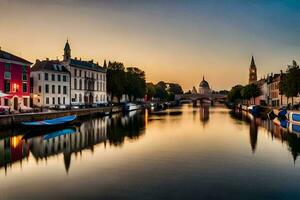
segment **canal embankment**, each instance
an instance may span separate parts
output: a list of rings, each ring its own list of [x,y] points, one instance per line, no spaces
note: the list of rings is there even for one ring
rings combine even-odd
[[[66,116],[71,115],[76,115],[79,117],[83,117],[97,115],[104,115],[116,113],[124,111],[122,106],[112,106],[112,107],[90,108],[80,109],[68,110],[58,111],[48,112],[28,113],[24,113],[14,114],[4,115],[0,116],[0,127],[10,127],[17,126],[21,124],[21,122],[32,121],[37,121],[49,119]]]

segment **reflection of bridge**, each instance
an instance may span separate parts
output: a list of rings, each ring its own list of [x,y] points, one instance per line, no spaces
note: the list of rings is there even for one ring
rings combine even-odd
[[[194,102],[194,104],[197,103],[198,99],[200,102],[204,102],[202,101],[207,100],[211,102],[212,104],[215,101],[223,101],[227,99],[227,95],[223,94],[216,94],[212,93],[210,94],[181,94],[175,95],[175,100],[181,101],[186,100],[190,100]]]

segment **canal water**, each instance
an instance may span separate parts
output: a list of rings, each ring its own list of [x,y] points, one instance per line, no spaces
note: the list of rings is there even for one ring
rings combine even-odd
[[[29,135],[23,131],[13,130],[1,130],[0,149],[0,199],[202,199],[295,199],[300,198],[300,162],[297,158],[300,148],[300,141],[297,136],[286,132],[272,123],[239,113],[232,113],[224,107],[193,107],[189,104],[160,115],[153,115],[146,112],[132,112],[128,115],[115,115],[111,117],[84,119],[81,125],[70,127],[43,135]]]

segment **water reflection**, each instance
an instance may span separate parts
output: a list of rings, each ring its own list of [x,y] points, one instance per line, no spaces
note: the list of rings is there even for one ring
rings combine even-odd
[[[204,104],[199,107],[200,112],[199,110],[200,116],[200,120],[202,123],[203,127],[208,123],[209,119],[209,105],[206,105]]]
[[[37,162],[48,158],[52,156],[56,156],[62,154],[66,172],[68,173],[71,163],[72,154],[81,154],[83,150],[89,150],[93,153],[95,145],[102,143],[106,146],[107,140],[111,146],[120,146],[124,143],[125,139],[134,140],[144,133],[145,121],[145,114],[138,112],[132,112],[123,116],[119,115],[115,115],[112,117],[85,119],[79,127],[68,127],[45,134],[40,134],[39,136],[29,135],[32,136],[28,138],[21,135],[11,137],[7,137],[0,140],[0,168],[4,167],[5,169],[9,166],[18,161],[22,162],[22,159],[29,157],[30,152]],[[39,133],[30,133],[34,135]]]
[[[22,164],[22,159],[27,157],[29,156],[29,152],[30,146],[26,141],[22,140],[22,135],[17,136],[9,137],[0,140],[0,168],[4,168],[6,173],[7,167],[11,167],[14,164],[20,162],[21,166]]]
[[[300,153],[300,140],[299,135],[292,133],[289,132],[285,129],[275,124],[271,121],[267,119],[264,119],[256,118],[249,114],[244,112],[240,112],[236,111],[231,113],[232,118],[239,120],[243,122],[249,123],[249,131],[250,143],[252,151],[254,154],[257,147],[258,133],[258,127],[260,127],[264,128],[271,137],[273,139],[280,141],[288,146],[288,150],[289,150],[293,158],[294,162],[295,162]]]

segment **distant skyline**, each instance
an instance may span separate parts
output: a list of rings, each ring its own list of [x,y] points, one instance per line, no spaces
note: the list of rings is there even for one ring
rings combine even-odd
[[[0,0],[0,45],[2,49],[23,57],[33,62],[37,59],[56,58],[62,59],[64,45],[68,37],[72,51],[72,56],[88,60],[92,59],[102,64],[104,59],[123,62],[126,67],[135,66],[145,70],[148,83],[162,80],[169,82],[176,82],[182,85],[185,91],[197,87],[203,76],[215,90],[228,89],[237,84],[248,84],[248,71],[252,54],[254,56],[258,72],[258,79],[269,73],[278,73],[286,68],[294,59],[300,62],[300,11],[300,1],[294,0],[205,0],[199,1],[159,0],[109,0],[105,1],[93,0],[80,1],[76,0]]]

